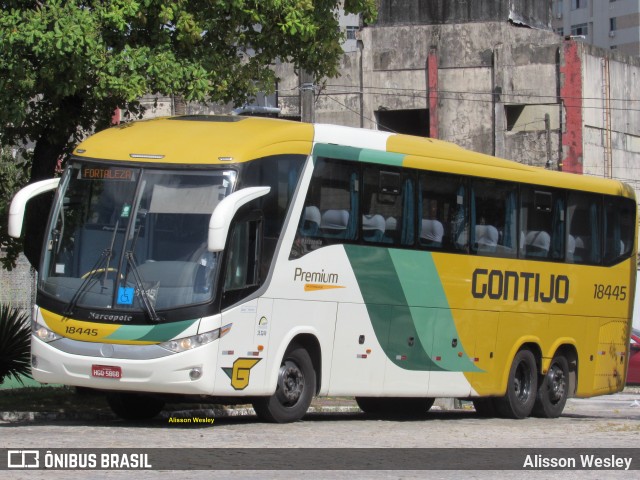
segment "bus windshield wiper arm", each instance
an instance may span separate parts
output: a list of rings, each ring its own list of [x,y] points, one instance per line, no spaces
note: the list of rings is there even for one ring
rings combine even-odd
[[[144,287],[143,281],[140,275],[134,260],[134,255],[132,251],[127,251],[125,255],[127,262],[133,276],[140,295],[141,303],[150,319],[153,323],[157,323],[161,320],[150,301],[148,293]]]
[[[112,250],[109,248],[105,248],[102,252],[89,272],[84,275],[83,281],[67,305],[63,313],[66,316],[72,315],[75,309],[77,303],[82,295],[87,289],[90,284],[98,281],[97,274],[101,272],[104,264],[107,263],[112,255]]]

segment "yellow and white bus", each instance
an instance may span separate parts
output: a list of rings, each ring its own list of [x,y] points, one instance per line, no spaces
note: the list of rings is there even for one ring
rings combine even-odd
[[[33,322],[32,369],[35,380],[106,390],[114,412],[125,418],[151,417],[162,409],[165,394],[208,396],[215,402],[252,403],[260,419],[279,422],[297,421],[305,414],[313,396],[355,396],[363,411],[376,414],[425,414],[437,396],[471,399],[480,415],[559,417],[569,396],[586,397],[619,391],[624,387],[636,270],[636,203],[632,189],[620,182],[547,171],[468,151],[438,140],[336,126],[237,116],[186,116],[135,122],[97,133],[75,148],[62,178],[32,184],[15,196],[10,213],[10,234],[20,236],[27,199],[53,189],[57,190],[45,236]]]

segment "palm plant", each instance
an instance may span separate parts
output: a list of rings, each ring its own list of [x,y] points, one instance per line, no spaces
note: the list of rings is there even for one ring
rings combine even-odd
[[[31,330],[27,315],[19,310],[8,305],[0,304],[0,384],[11,375],[23,385],[22,376],[30,377],[30,340]]]

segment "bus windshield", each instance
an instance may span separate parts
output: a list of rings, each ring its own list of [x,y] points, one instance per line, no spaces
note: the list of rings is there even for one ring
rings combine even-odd
[[[48,236],[39,285],[41,292],[60,301],[65,307],[65,314],[72,314],[76,307],[152,312],[168,308],[205,303],[213,298],[218,255],[207,251],[207,235],[210,216],[218,203],[233,190],[237,172],[229,170],[166,170],[97,164],[76,161],[70,165],[62,182]]]

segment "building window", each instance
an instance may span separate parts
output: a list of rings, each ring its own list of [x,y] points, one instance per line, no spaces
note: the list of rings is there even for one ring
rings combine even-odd
[[[561,36],[564,36],[564,28],[562,27],[557,27],[559,28],[555,28],[554,31],[555,33]]]
[[[359,29],[357,26],[347,26],[346,29],[346,39],[349,40],[356,40],[357,38],[357,33]]]
[[[611,18],[610,19],[610,32],[616,31],[617,29],[617,18],[615,17]]]
[[[574,10],[584,8],[587,6],[587,0],[572,0],[572,4],[571,9]]]
[[[576,36],[587,36],[588,34],[588,25],[585,23],[581,24],[579,24],[571,26],[571,35]]]

